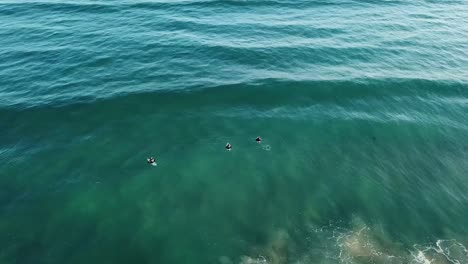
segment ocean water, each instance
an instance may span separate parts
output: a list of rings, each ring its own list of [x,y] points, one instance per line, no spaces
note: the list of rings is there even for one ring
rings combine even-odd
[[[97,0],[0,0],[0,264],[109,263],[317,264],[340,263],[369,264],[468,264],[468,2],[464,0],[315,0],[207,0],[203,1]],[[155,155],[159,166],[149,166],[145,160]],[[234,145],[231,152],[223,149],[227,141]],[[261,144],[254,143],[256,135],[264,138]]]

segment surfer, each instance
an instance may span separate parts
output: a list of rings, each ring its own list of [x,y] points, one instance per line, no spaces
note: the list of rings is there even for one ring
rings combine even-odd
[[[225,147],[226,149],[226,150],[230,151],[232,149],[232,145],[229,143],[227,143]]]
[[[155,158],[154,157],[150,157],[148,160],[148,163],[151,164],[155,164],[156,162]]]
[[[257,143],[261,143],[262,140],[261,137],[257,137],[256,140]]]

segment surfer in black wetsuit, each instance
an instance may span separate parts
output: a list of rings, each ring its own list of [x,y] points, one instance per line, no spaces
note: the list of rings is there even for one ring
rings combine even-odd
[[[230,151],[232,149],[232,145],[229,143],[227,143],[225,147],[226,149],[226,150]]]
[[[154,157],[150,157],[148,160],[148,163],[152,164],[156,162]]]
[[[261,143],[262,139],[259,137],[257,137],[256,140],[257,143]]]

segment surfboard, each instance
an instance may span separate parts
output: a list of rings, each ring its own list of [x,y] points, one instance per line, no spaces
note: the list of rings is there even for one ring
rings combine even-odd
[[[157,163],[156,162],[152,163],[151,164],[150,159],[147,159],[147,161],[150,165],[155,166],[157,166]]]

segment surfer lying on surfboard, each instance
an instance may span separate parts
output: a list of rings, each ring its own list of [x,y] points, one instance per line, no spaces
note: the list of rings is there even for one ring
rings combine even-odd
[[[154,157],[151,157],[147,159],[148,163],[151,164],[156,164],[156,161]]]

